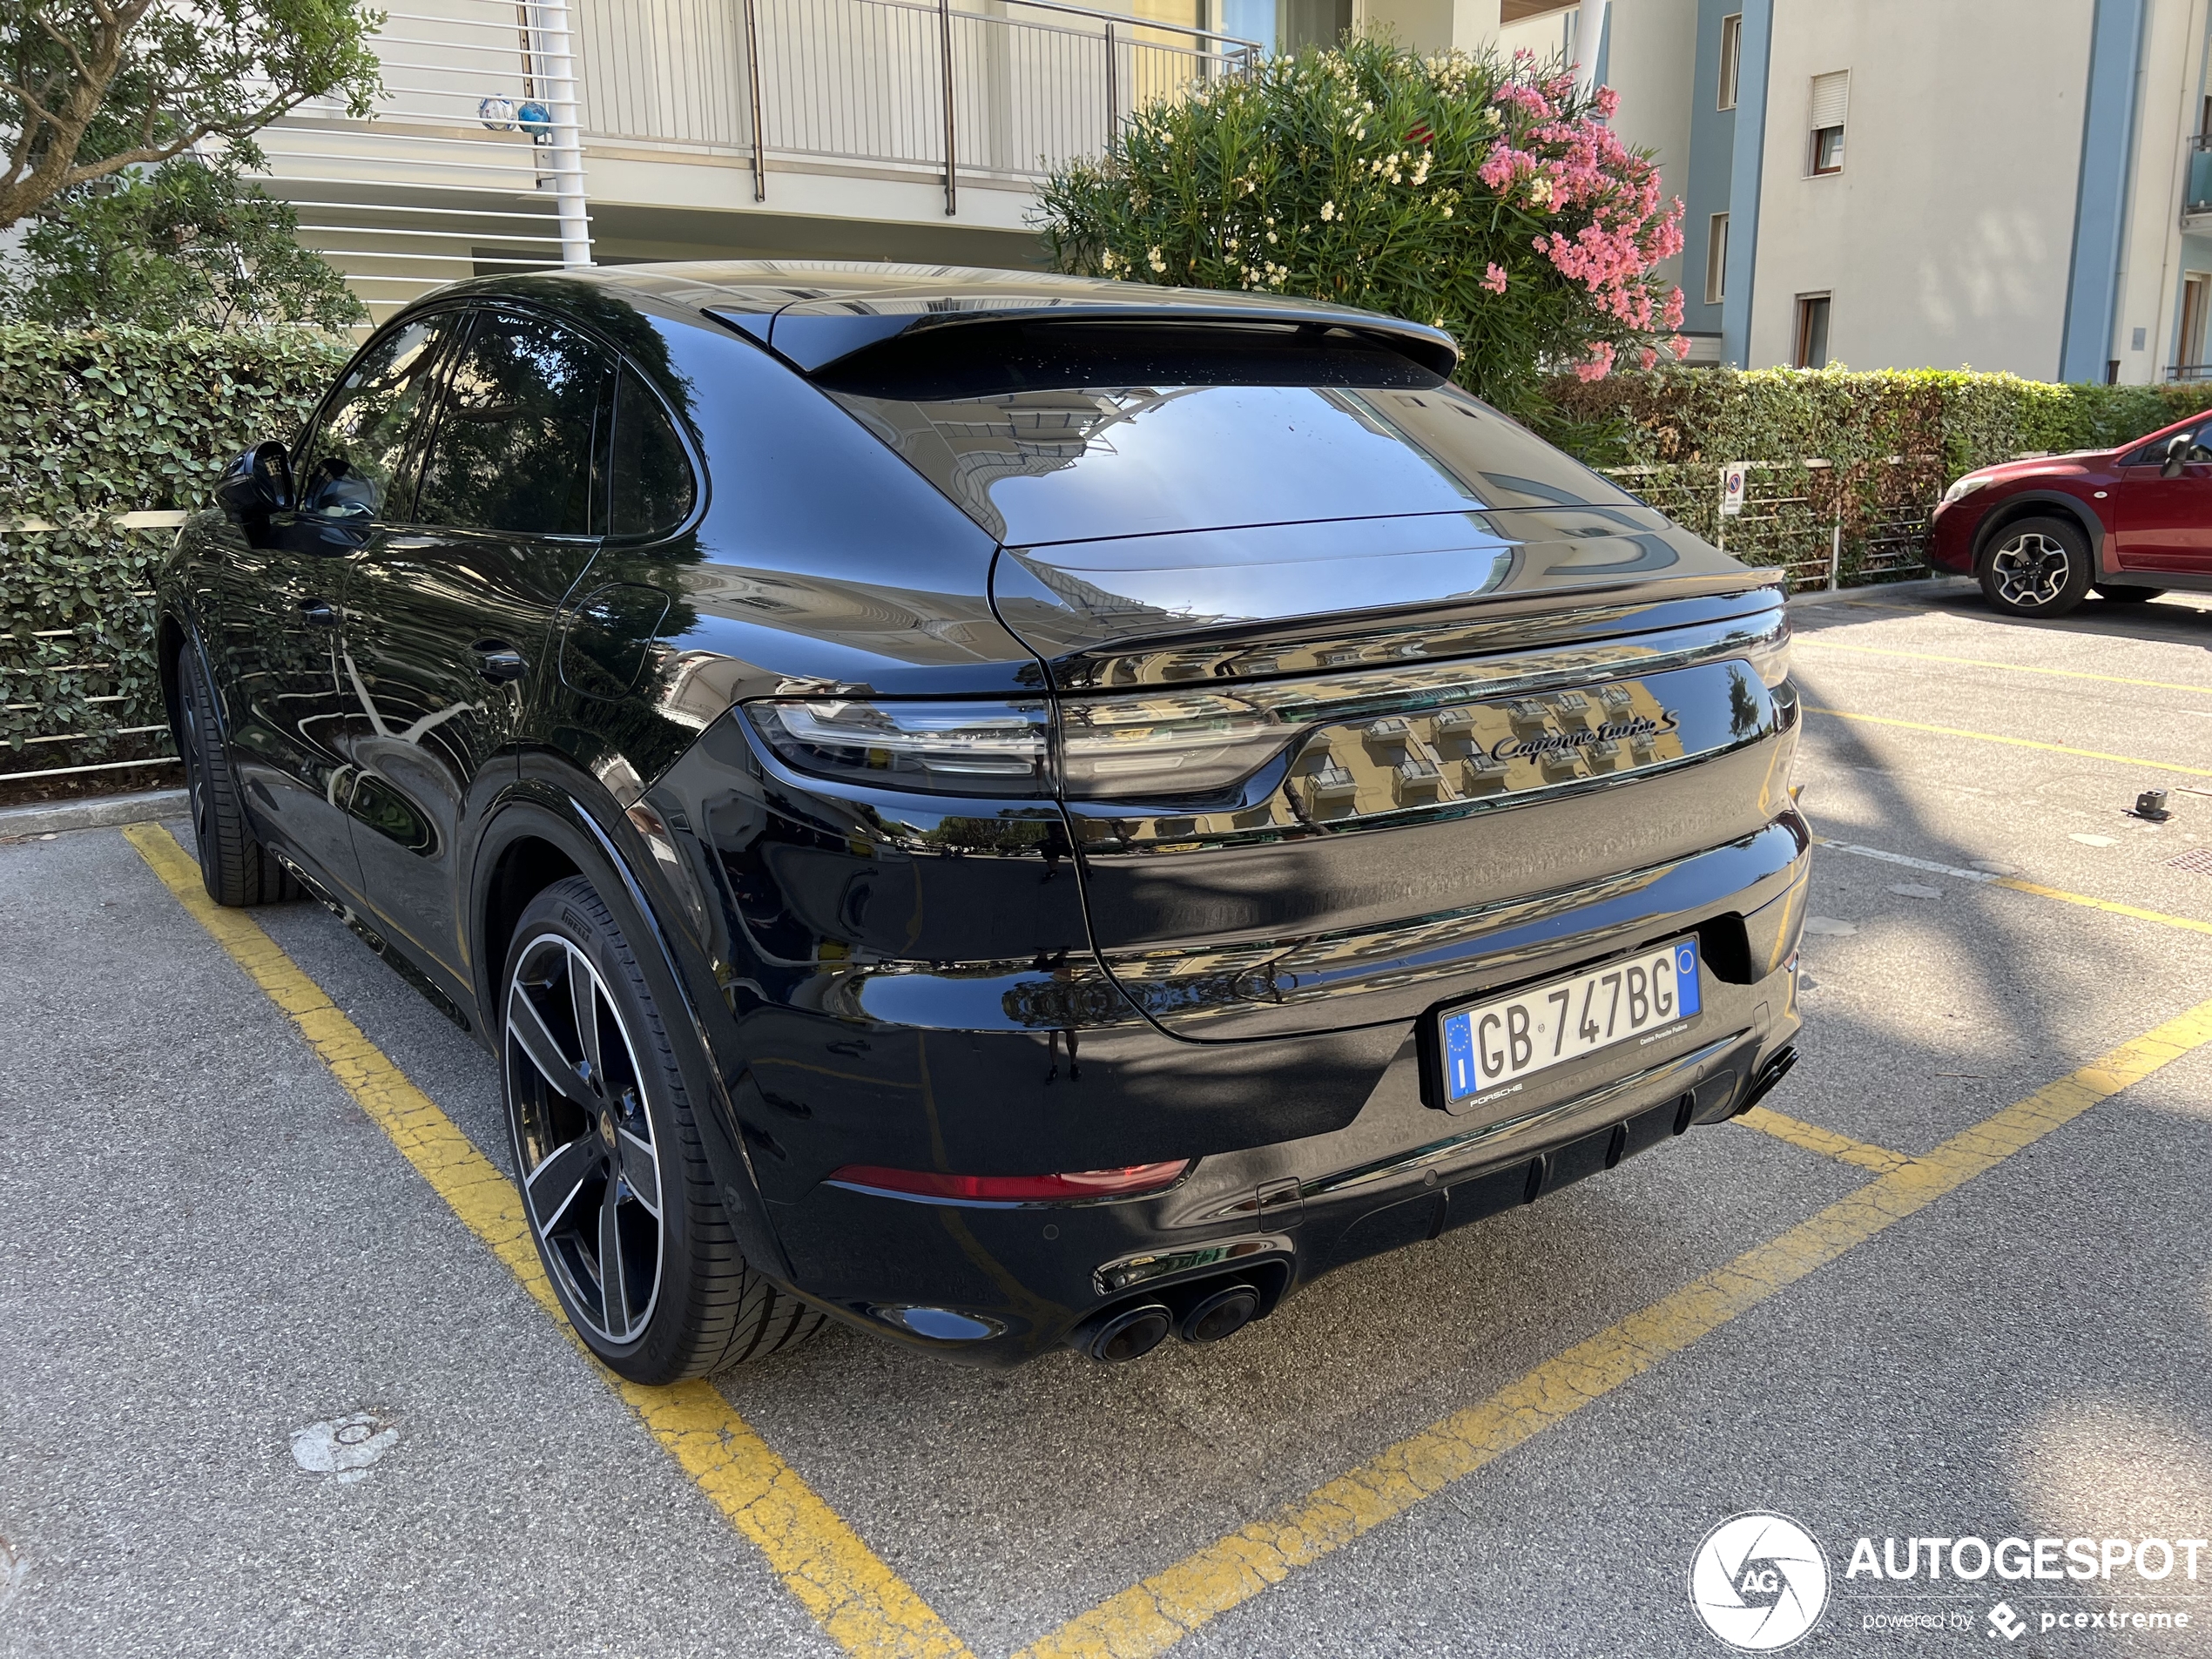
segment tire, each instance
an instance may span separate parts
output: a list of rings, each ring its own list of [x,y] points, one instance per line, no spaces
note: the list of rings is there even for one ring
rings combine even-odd
[[[2108,603],[2121,604],[2136,604],[2148,603],[2163,596],[2168,590],[2162,588],[2096,583],[2094,590],[2101,598]]]
[[[817,1332],[826,1317],[751,1271],[737,1246],[701,1143],[670,1032],[617,919],[587,878],[571,877],[549,886],[527,906],[507,950],[500,1015],[502,1074],[522,1204],[541,1259],[576,1332],[612,1371],[641,1385],[671,1384],[787,1349]]]
[[[1987,601],[1997,610],[2024,617],[2051,618],[2067,615],[2080,604],[2091,584],[2092,569],[2088,546],[2078,525],[2054,517],[2028,517],[2006,524],[1992,541],[1980,560],[1979,581]]]
[[[210,677],[198,651],[187,645],[179,654],[177,664],[179,745],[184,765],[198,860],[207,894],[219,906],[243,907],[293,900],[304,896],[303,890],[253,833],[220,734]]]

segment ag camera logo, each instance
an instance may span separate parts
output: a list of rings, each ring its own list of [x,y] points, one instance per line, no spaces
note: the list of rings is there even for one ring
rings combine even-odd
[[[1829,1597],[1830,1573],[1824,1552],[1805,1530],[1786,1516],[1751,1512],[1732,1517],[1710,1531],[1694,1555],[1689,1574],[1689,1600],[1703,1622],[1715,1637],[1740,1650],[1764,1652],[1784,1649],[1804,1636],[1818,1621]]]

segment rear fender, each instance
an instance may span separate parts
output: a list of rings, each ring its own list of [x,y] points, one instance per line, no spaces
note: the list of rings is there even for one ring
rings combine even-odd
[[[509,940],[491,937],[511,895],[502,893],[502,873],[525,848],[552,873],[562,860],[590,880],[622,924],[656,1001],[672,1027],[691,1039],[673,1045],[706,1155],[733,1231],[749,1264],[786,1284],[791,1266],[766,1214],[727,1076],[742,1074],[729,1032],[715,1029],[722,1002],[713,988],[712,970],[690,932],[677,921],[686,907],[648,837],[649,807],[644,826],[592,779],[556,775],[568,769],[549,765],[524,779],[491,816],[476,846],[470,881],[470,948],[482,1037],[496,1051],[502,1038],[499,988]]]

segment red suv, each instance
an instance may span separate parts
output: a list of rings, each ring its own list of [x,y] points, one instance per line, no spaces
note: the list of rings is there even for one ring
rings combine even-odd
[[[2175,588],[2212,590],[2212,413],[2208,411],[2117,450],[2094,450],[2004,463],[1966,474],[1952,485],[1932,515],[1930,563],[1977,577],[1993,607],[2013,615],[2043,617],[2061,616],[2077,606],[2092,588],[2107,601],[2139,604]]]

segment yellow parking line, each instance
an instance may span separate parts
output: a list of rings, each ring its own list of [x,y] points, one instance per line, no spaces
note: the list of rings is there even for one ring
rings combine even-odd
[[[2212,922],[2167,914],[2040,885],[2015,877],[1952,866],[1815,835],[1813,844],[1838,852],[1952,877],[1979,885],[2000,887],[2185,930],[2212,934]]]
[[[1732,1121],[1820,1155],[1881,1174],[1890,1174],[1911,1161],[1909,1157],[1757,1105]]]
[[[2205,1002],[1895,1169],[1809,1219],[1556,1357],[1485,1400],[1406,1440],[1264,1520],[1248,1526],[1076,1618],[1026,1649],[1025,1659],[1076,1656],[1142,1659],[1163,1654],[1198,1628],[1477,1470],[2001,1162],[2096,1104],[2212,1039],[2212,1002]]]
[[[731,1521],[763,1552],[786,1587],[839,1645],[859,1656],[920,1656],[955,1659],[969,1651],[940,1618],[762,1439],[708,1381],[647,1389],[600,1369],[661,1445]],[[530,1238],[515,1186],[359,1029],[249,915],[217,906],[206,895],[197,865],[161,826],[145,823],[122,832],[184,907],[276,1004],[293,1018],[307,1042],[354,1100],[452,1210],[494,1252],[541,1305],[567,1324]]]
[[[2187,775],[2212,777],[2212,769],[2088,750],[1999,734],[1994,734],[1804,705],[1805,711],[1855,722],[1879,725],[1933,734],[1984,741]]]
[[[2212,686],[2125,678],[2089,672],[1948,655],[1844,644],[1800,633],[1793,637],[1792,650],[1823,651],[2002,670],[2007,671],[2212,696]]]

